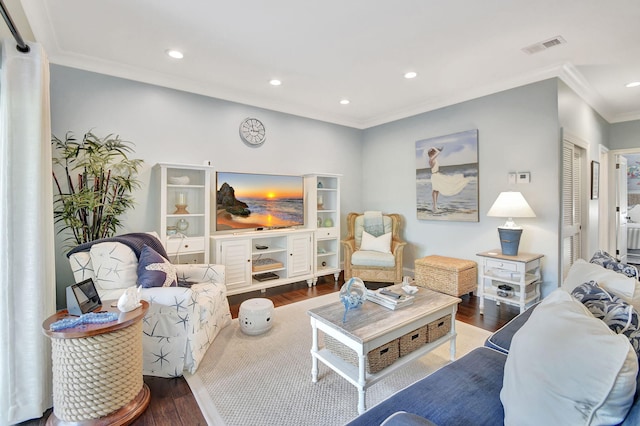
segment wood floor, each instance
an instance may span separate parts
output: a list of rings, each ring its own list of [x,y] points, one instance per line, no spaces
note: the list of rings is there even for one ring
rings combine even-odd
[[[169,379],[145,376],[144,381],[150,389],[151,395],[150,405],[144,413],[132,424],[136,426],[186,426],[207,425],[184,377]],[[256,297],[266,297],[272,300],[276,307],[338,291],[343,281],[339,280],[340,284],[334,283],[333,276],[321,277],[316,286],[309,289],[305,283],[296,283],[269,289],[264,292],[257,291],[228,297],[233,318],[237,317],[240,304],[246,299]],[[519,308],[503,304],[497,307],[492,301],[486,301],[484,315],[479,314],[479,299],[472,295],[461,296],[462,301],[459,305],[456,319],[464,322],[491,331],[496,331],[519,313]],[[44,426],[51,411],[49,409],[42,418],[28,421],[20,424],[26,426]],[[381,284],[367,283],[367,287],[374,289],[388,284]]]

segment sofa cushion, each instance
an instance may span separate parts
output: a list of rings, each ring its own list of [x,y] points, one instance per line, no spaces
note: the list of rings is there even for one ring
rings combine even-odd
[[[581,285],[572,291],[572,296],[582,303],[594,317],[603,321],[611,330],[617,334],[624,334],[629,340],[637,356],[640,358],[640,328],[638,312],[631,306],[616,296],[607,292],[598,286],[595,282],[592,281]]]
[[[496,419],[502,419],[504,414],[499,394],[503,379],[503,372],[506,355],[488,348],[481,347],[475,349],[455,362],[445,366],[423,379],[396,393],[368,410],[350,422],[349,426],[362,426],[379,425],[395,412],[403,411],[420,416],[438,425],[466,425],[483,426],[496,425]]]
[[[611,255],[605,251],[601,250],[593,255],[589,263],[597,264],[603,267],[625,275],[634,278],[639,279],[638,270],[635,266],[620,262]]]
[[[144,288],[157,287],[177,286],[177,275],[176,268],[165,258],[148,246],[144,245],[140,255],[138,267],[138,284]]]
[[[505,412],[505,425],[543,425],[618,424],[623,421],[632,404],[638,370],[638,360],[626,337],[614,333],[601,321],[593,317],[583,305],[559,288],[544,299],[521,328],[514,336],[504,369],[504,381],[500,396]]]
[[[489,337],[485,342],[485,346],[507,354],[509,350],[513,336],[529,318],[532,313],[539,303],[533,305],[524,312],[518,315],[498,330],[491,335]]]
[[[378,237],[372,235],[365,231],[363,231],[361,244],[360,249],[361,250],[375,251],[383,253],[391,253],[390,249],[391,247],[391,238],[392,236],[390,232],[384,234]]]
[[[631,304],[638,310],[640,310],[640,282],[635,279],[602,267],[596,264],[589,263],[582,259],[578,259],[570,268],[564,281],[561,288],[570,293],[578,286],[586,282],[593,281],[597,282],[599,286],[607,291],[620,297],[626,302]]]
[[[351,257],[351,264],[355,266],[378,267],[395,267],[395,258],[393,254],[389,253],[382,253],[377,251],[359,250],[353,253]]]
[[[104,290],[125,289],[136,285],[138,260],[133,250],[127,246],[118,242],[104,242],[92,245],[89,251],[96,279],[96,286]]]

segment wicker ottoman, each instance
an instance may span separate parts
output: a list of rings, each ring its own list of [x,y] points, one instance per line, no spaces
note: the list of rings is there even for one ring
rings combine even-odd
[[[431,255],[420,259],[415,260],[415,280],[417,285],[456,297],[465,294],[475,291],[477,287],[477,263],[474,261],[447,257],[435,255]]]

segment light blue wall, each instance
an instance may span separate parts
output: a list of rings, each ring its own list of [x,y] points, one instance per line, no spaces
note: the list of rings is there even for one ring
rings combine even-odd
[[[636,121],[631,121],[619,123],[615,123],[610,126],[610,149],[636,149],[640,150],[640,120],[634,120]]]
[[[405,252],[405,269],[410,273],[415,259],[432,253],[476,260],[476,253],[499,247],[497,228],[504,220],[485,216],[500,191],[517,190],[523,193],[536,213],[536,218],[518,220],[525,228],[521,244],[521,251],[543,253],[543,290],[545,294],[557,286],[559,273],[560,157],[559,83],[554,78],[372,128],[363,131],[165,88],[54,65],[51,69],[52,132],[60,137],[70,129],[79,134],[91,128],[98,134],[117,132],[125,139],[135,142],[136,156],[146,161],[140,177],[143,186],[134,194],[138,207],[124,218],[125,232],[151,229],[156,221],[157,198],[151,180],[151,168],[156,162],[201,163],[209,159],[217,170],[296,174],[319,172],[342,174],[342,221],[348,212],[372,209],[401,213],[405,220],[403,236],[409,243]],[[417,220],[415,208],[415,141],[471,129],[479,129],[479,177],[480,219],[478,223]],[[238,125],[246,116],[257,116],[265,122],[268,132],[267,142],[258,149],[246,147],[238,138]],[[73,280],[64,252],[62,241],[58,241],[57,277],[60,305],[62,289]],[[531,172],[531,184],[508,185],[507,173],[523,171]],[[585,127],[576,124],[576,133],[580,134]]]
[[[405,268],[413,269],[413,259],[434,254],[475,260],[477,253],[500,247],[496,228],[505,221],[498,218],[490,218],[485,215],[501,191],[512,190],[521,191],[536,213],[536,218],[516,220],[525,228],[519,250],[544,254],[543,274],[545,294],[557,286],[558,270],[559,175],[560,165],[559,148],[560,134],[558,117],[556,80],[547,80],[365,130],[362,158],[363,170],[363,202],[366,209],[398,212],[406,219],[403,234],[408,243],[405,253]],[[479,132],[479,188],[480,210],[478,223],[417,220],[416,215],[415,163],[415,141],[477,128]],[[508,185],[508,173],[526,171],[531,173],[531,184]]]
[[[610,147],[610,125],[581,98],[563,82],[558,81],[558,97],[560,125],[566,137],[574,138],[587,144],[585,148],[587,156],[585,165],[590,165],[592,161],[600,161],[599,146]],[[588,216],[588,222],[584,224],[582,229],[588,231],[583,234],[587,239],[586,246],[586,253],[583,253],[583,257],[587,257],[599,249],[606,248],[608,243],[599,241],[599,211],[600,203],[607,203],[607,198],[603,196],[596,200],[590,200],[590,187],[587,191],[586,209]],[[585,181],[590,182],[589,166],[587,167]],[[602,175],[606,169],[602,164]],[[605,191],[603,183],[600,188]],[[608,182],[603,176],[603,182]]]
[[[134,193],[137,207],[122,220],[125,224],[122,232],[151,230],[156,222],[158,200],[152,182],[151,167],[158,162],[201,164],[208,159],[218,171],[245,171],[281,174],[332,173],[343,174],[342,199],[343,212],[362,209],[361,175],[361,131],[345,127],[179,91],[84,71],[53,65],[51,69],[51,93],[52,133],[62,138],[70,129],[80,136],[90,128],[99,135],[118,133],[122,138],[135,142],[135,157],[144,159],[145,164],[140,176],[142,187]],[[268,134],[266,143],[258,148],[250,148],[241,142],[238,133],[239,123],[248,116],[258,117],[265,123]],[[63,288],[73,282],[70,268],[64,253],[62,240],[57,236],[57,261],[58,305],[64,305]]]

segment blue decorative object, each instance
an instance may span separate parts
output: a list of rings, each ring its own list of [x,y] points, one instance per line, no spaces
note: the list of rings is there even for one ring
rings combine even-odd
[[[91,313],[84,314],[76,318],[64,318],[53,323],[49,326],[51,331],[58,331],[63,329],[70,328],[85,324],[97,324],[115,321],[118,319],[118,314],[113,312],[103,312],[95,313],[91,312]]]
[[[346,315],[349,310],[358,308],[363,304],[366,299],[366,288],[363,281],[357,277],[351,277],[348,282],[343,285],[339,293],[340,299],[345,307],[345,312],[343,318],[343,322],[346,322]]]

